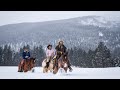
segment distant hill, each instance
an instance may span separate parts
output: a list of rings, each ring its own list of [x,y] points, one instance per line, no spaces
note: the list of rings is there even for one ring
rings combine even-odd
[[[75,47],[82,47],[82,48],[87,50],[96,48],[96,47],[100,41],[104,41],[105,43],[111,50],[115,48],[120,46],[120,22],[118,21],[111,21],[103,17],[99,16],[82,16],[84,17],[80,17],[62,20],[48,21],[43,22],[27,23],[10,24],[8,25],[0,26],[0,45],[4,45],[7,44],[11,45],[13,49],[17,50],[21,47],[26,44],[29,44],[31,47],[39,45],[43,45],[43,47],[47,47],[45,46],[50,43],[54,45],[54,47],[59,39],[63,39],[65,43],[65,44],[68,48]]]

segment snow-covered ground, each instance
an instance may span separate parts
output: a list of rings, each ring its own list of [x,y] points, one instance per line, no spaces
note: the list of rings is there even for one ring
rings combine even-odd
[[[17,72],[18,67],[17,69],[17,67],[9,66],[10,67],[6,66],[0,66],[0,79],[120,79],[120,67],[110,68],[81,68],[73,67],[73,72],[69,72],[66,74],[57,74],[55,75],[49,72],[50,73],[43,73],[42,71],[42,67],[37,67],[36,66],[35,71],[34,73],[30,72],[25,73]]]

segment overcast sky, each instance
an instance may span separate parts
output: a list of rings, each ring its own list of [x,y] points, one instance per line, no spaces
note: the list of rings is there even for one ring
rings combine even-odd
[[[28,22],[39,22],[46,21],[57,20],[70,18],[84,16],[92,15],[105,16],[111,16],[113,17],[120,16],[120,11],[0,11],[0,26],[2,25],[15,23]]]

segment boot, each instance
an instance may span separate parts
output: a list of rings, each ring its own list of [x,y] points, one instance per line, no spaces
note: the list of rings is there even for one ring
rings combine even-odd
[[[24,72],[21,70],[19,71],[17,72]]]
[[[21,69],[19,70],[17,71],[19,72],[23,72],[23,70]]]
[[[72,66],[68,66],[69,70],[69,72],[72,72],[74,70],[70,67]]]
[[[70,61],[68,59],[68,67],[70,72],[74,71],[73,70],[71,67]]]

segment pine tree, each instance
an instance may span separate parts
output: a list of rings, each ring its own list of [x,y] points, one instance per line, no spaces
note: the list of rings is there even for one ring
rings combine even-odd
[[[2,53],[3,51],[2,47],[0,47],[0,65],[2,65]]]
[[[1,65],[11,65],[12,63],[12,51],[10,46],[6,45],[5,45],[3,50],[2,53],[1,59],[3,64]]]
[[[8,47],[9,46],[5,45],[3,51],[3,65],[7,65],[7,59],[8,55],[7,50],[8,52]]]
[[[19,54],[20,58],[22,58],[22,54],[24,50],[25,46],[22,48],[20,48]]]
[[[72,65],[75,65],[75,60],[73,58],[73,49],[72,48],[68,50],[70,51],[68,53],[69,59]]]
[[[112,53],[113,66],[120,66],[120,47],[116,47]]]
[[[34,47],[34,49],[32,51],[32,56],[36,58],[36,66],[41,66],[41,64],[43,60],[45,57],[45,53],[41,45],[38,47]]]
[[[30,47],[27,43],[27,46],[25,46],[29,51],[30,49]]]
[[[93,51],[89,49],[88,53],[87,54],[87,62],[88,60],[87,65],[90,67],[94,67],[94,58],[95,54],[94,56],[94,51]]]
[[[39,52],[38,50],[39,54],[39,63],[40,61],[39,65],[41,66],[41,64],[43,60],[45,57],[45,53],[42,46],[39,46]]]
[[[95,67],[107,67],[112,66],[111,56],[110,51],[104,44],[103,42],[100,42],[98,46],[95,51],[95,57],[94,58],[95,62],[93,63],[95,63]]]
[[[7,63],[8,65],[12,65],[12,51],[10,46],[8,46],[7,53]]]

